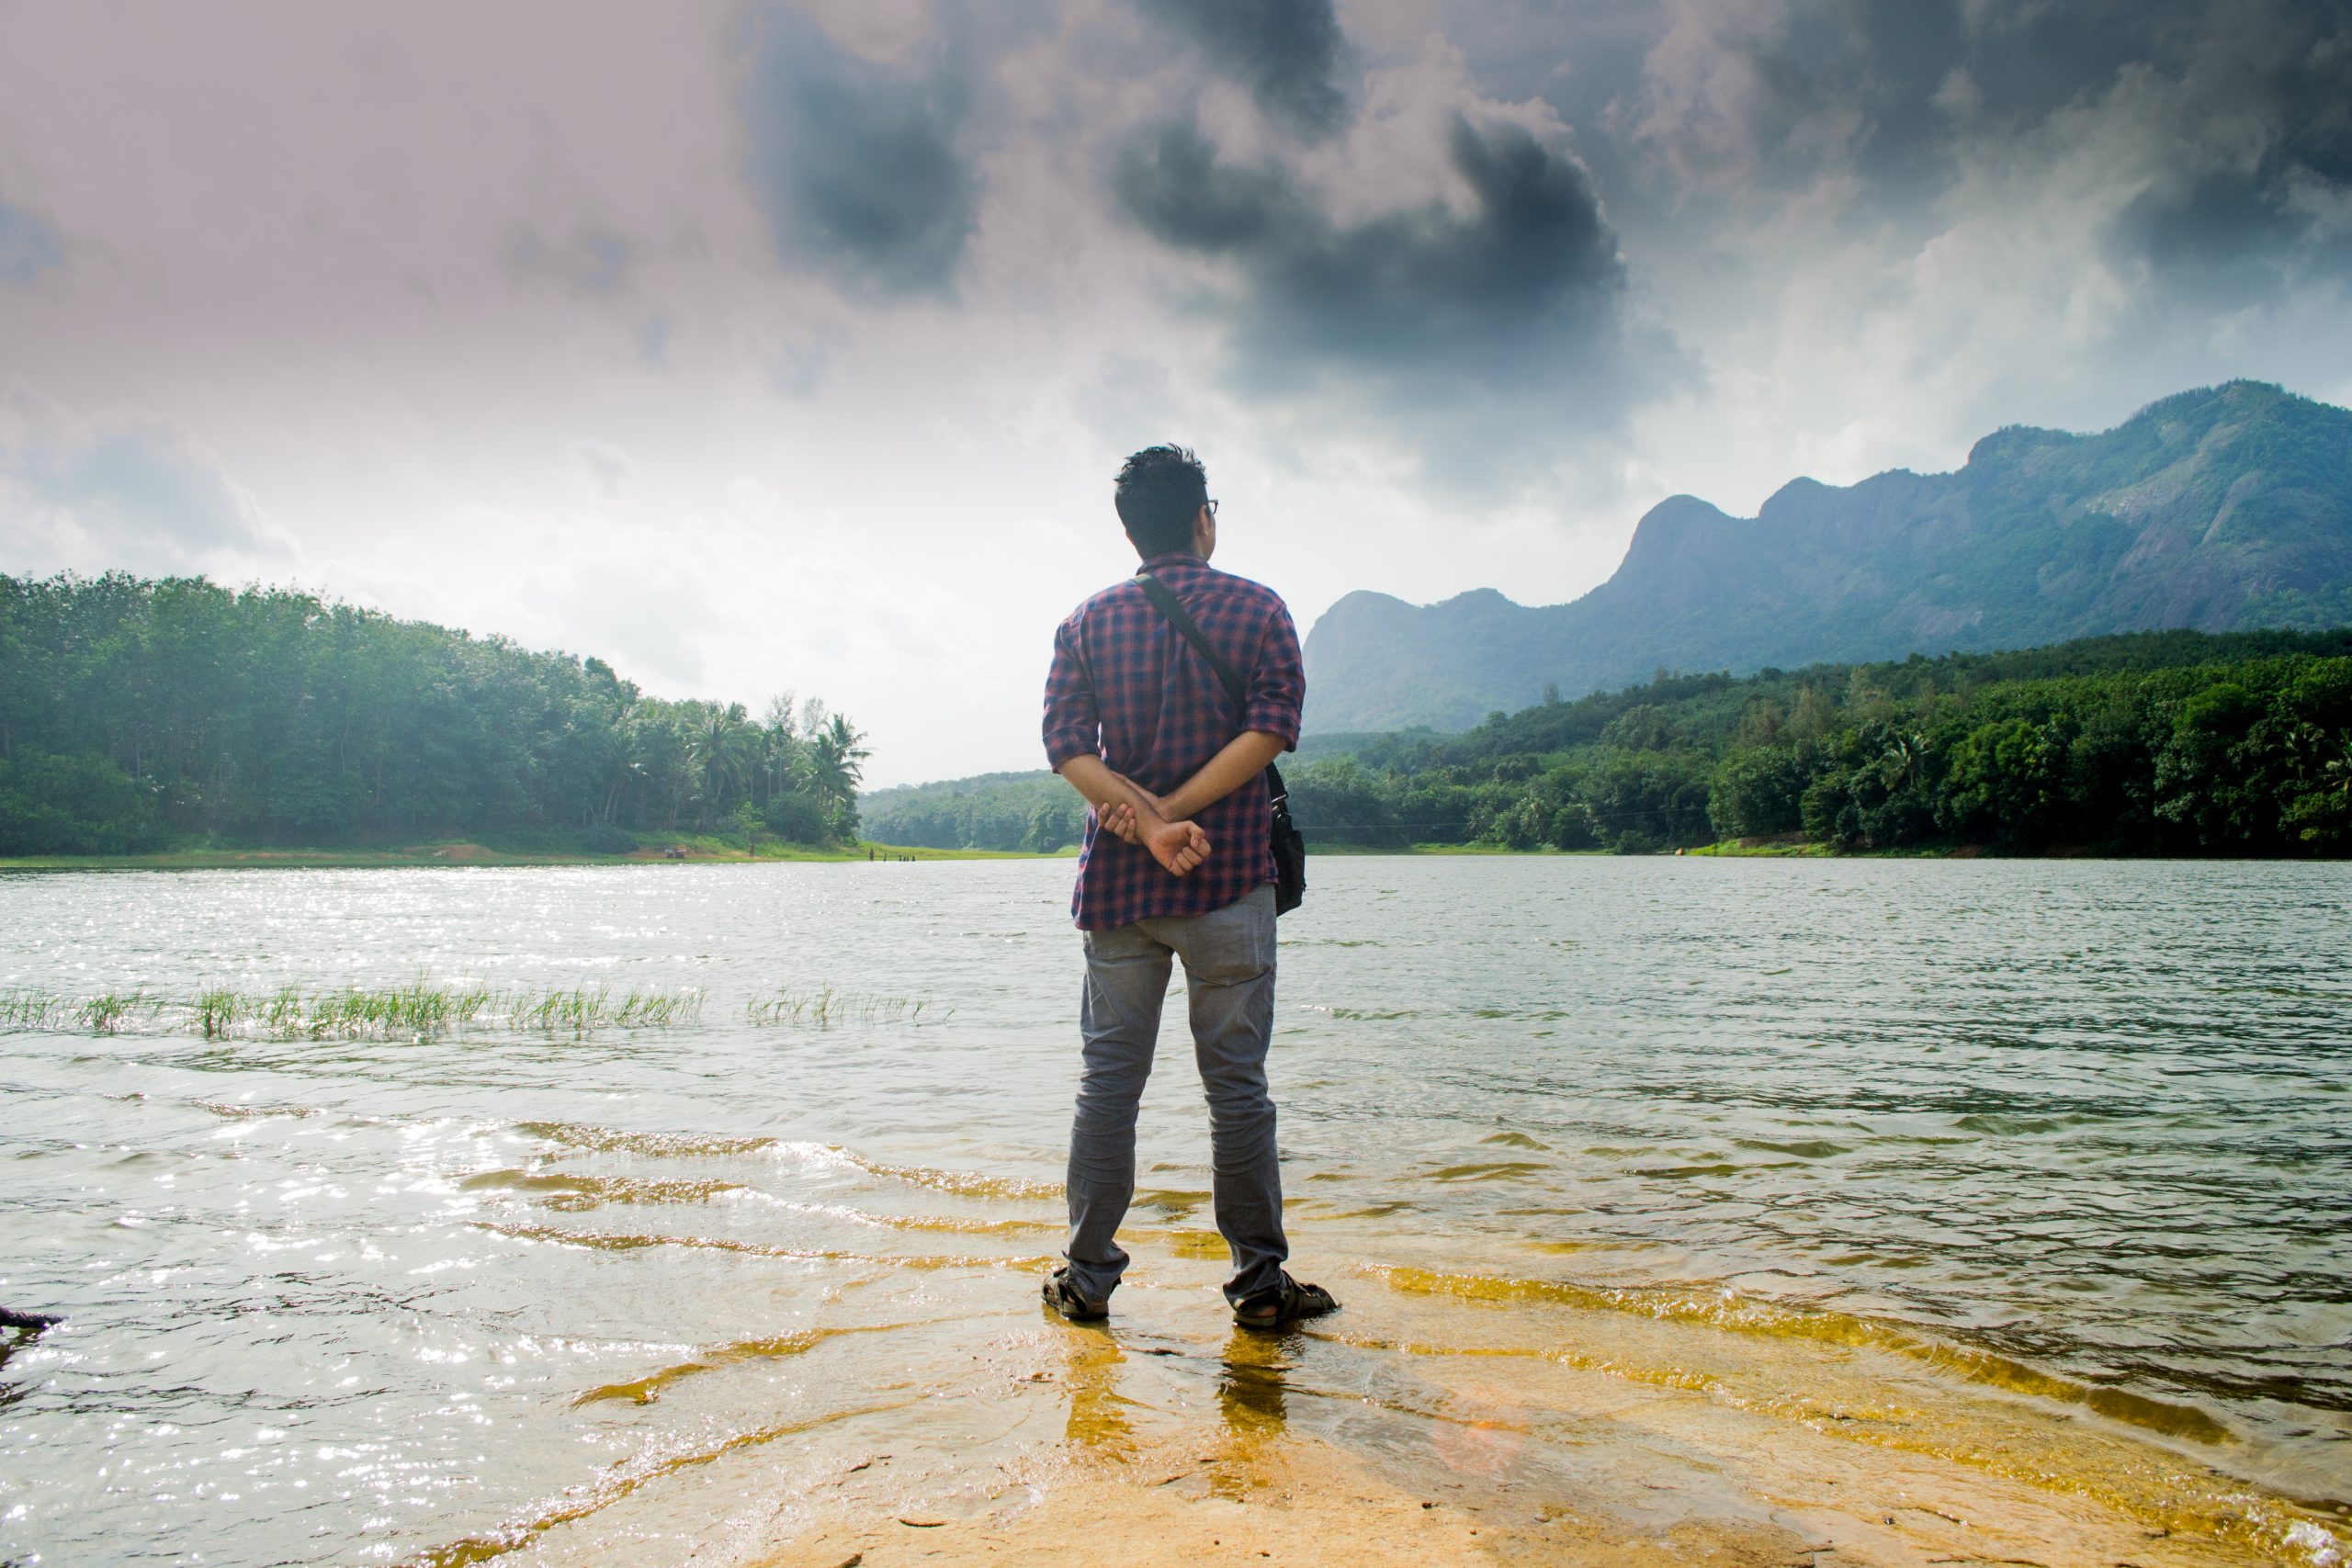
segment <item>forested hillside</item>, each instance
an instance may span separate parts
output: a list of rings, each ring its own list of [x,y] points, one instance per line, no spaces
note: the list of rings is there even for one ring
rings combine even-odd
[[[198,578],[149,581],[112,573],[97,579],[0,577],[0,854],[122,853],[192,840],[241,844],[346,845],[437,834],[532,828],[570,830],[589,847],[615,852],[635,847],[634,831],[752,830],[809,844],[854,837],[862,738],[845,718],[780,698],[756,721],[742,705],[650,698],[598,659],[541,652],[277,588],[234,591]]]
[[[1657,669],[1731,671],[2027,646],[2143,629],[2325,628],[2352,623],[2352,412],[2249,381],[2163,399],[2112,431],[2086,435],[2014,426],[1984,437],[1953,474],[1890,471],[1843,489],[1794,479],[1745,520],[1688,495],[1667,499],[1640,520],[1617,573],[1574,604],[1527,607],[1487,589],[1424,607],[1372,592],[1347,595],[1315,624],[1306,641],[1309,732],[1389,729],[1419,723],[1456,730],[1538,700],[1548,687],[1572,696],[1646,678]]]
[[[1002,773],[917,785],[903,785],[868,793],[861,802],[861,815],[868,832],[879,841],[896,845],[945,849],[980,848],[1049,852],[1077,843],[1082,835],[1087,807],[1076,793],[1055,774],[1043,771]]]
[[[1430,844],[1645,852],[1735,839],[1790,836],[1844,852],[1974,845],[2021,854],[2061,849],[2130,854],[2341,855],[2352,852],[2352,630],[2325,633],[2141,633],[2014,652],[1660,679],[1577,701],[1544,703],[1458,735],[1397,734],[1326,742],[1285,767],[1295,813],[1313,849],[1384,848]],[[898,792],[902,812],[926,802],[942,847],[1049,848],[1082,825],[1068,785],[1042,772]],[[989,808],[958,815],[947,803],[986,799]]]
[[[1544,704],[1457,737],[1376,739],[1351,757],[1306,764],[1293,775],[1294,804],[1311,840],[1367,845],[1430,841],[1643,851],[1784,833],[1845,851],[1978,844],[2018,853],[2064,848],[2132,854],[2342,854],[2352,852],[2352,631],[2329,634],[2141,634],[2014,653],[1662,680],[1573,703]]]

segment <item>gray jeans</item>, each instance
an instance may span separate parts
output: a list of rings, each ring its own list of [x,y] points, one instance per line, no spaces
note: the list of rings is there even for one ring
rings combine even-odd
[[[1191,1028],[1210,1118],[1215,1216],[1233,1260],[1224,1293],[1235,1303],[1277,1285],[1288,1251],[1283,1226],[1275,1112],[1264,1070],[1273,1010],[1276,921],[1273,888],[1268,885],[1232,904],[1203,915],[1149,919],[1111,931],[1083,932],[1088,968],[1080,1014],[1083,1053],[1067,1175],[1069,1231],[1065,1252],[1073,1286],[1090,1298],[1108,1299],[1130,1259],[1114,1238],[1134,1197],[1136,1108],[1151,1066],[1173,958],[1181,958],[1186,973]]]

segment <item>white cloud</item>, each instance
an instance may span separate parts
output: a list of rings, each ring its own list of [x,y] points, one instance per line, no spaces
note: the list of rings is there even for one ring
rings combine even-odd
[[[237,574],[288,563],[291,541],[215,457],[164,418],[133,410],[80,418],[21,383],[0,397],[0,565],[12,571],[40,574],[67,570],[96,574],[135,560],[150,572]]]

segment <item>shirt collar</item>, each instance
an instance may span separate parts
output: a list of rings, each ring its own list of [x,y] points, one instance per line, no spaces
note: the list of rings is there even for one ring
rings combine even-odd
[[[1141,561],[1138,570],[1148,571],[1170,566],[1182,565],[1205,566],[1205,561],[1202,557],[1192,551],[1163,552]]]

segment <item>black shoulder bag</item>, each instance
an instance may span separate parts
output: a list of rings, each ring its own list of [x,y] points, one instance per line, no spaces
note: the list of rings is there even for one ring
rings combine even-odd
[[[1265,771],[1270,800],[1270,832],[1275,873],[1276,909],[1278,916],[1300,906],[1306,886],[1304,839],[1293,822],[1287,802],[1286,787],[1277,767],[1270,762]],[[1170,624],[1198,650],[1222,682],[1246,721],[1248,711],[1248,685],[1210,643],[1173,591],[1148,572],[1140,572],[1132,579],[1146,593]]]

